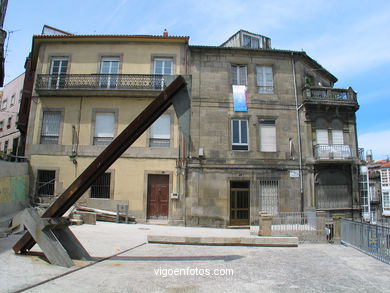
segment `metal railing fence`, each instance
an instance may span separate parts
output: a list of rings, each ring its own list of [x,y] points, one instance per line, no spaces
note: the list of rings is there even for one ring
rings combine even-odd
[[[166,84],[163,75],[143,74],[62,74],[58,75],[42,74],[38,74],[36,82],[36,90],[43,90],[70,89],[76,90],[85,89],[96,89],[105,90],[109,89],[126,90],[160,90],[166,87]]]
[[[331,240],[327,237],[329,234],[326,229],[327,219],[325,216],[320,216],[316,215],[316,212],[289,212],[285,213],[279,213],[272,217],[272,236],[289,236],[298,237],[299,242],[320,243],[325,243]]]
[[[355,248],[386,263],[390,265],[390,227],[383,226],[379,225],[375,225],[367,223],[355,221],[347,219],[341,219],[341,243]]]

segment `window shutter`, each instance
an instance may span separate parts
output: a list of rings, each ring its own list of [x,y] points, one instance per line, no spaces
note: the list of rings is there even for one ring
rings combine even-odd
[[[95,133],[95,137],[114,137],[115,116],[115,114],[113,113],[97,113],[96,116]]]
[[[276,129],[275,125],[265,124],[261,124],[260,127],[260,150],[263,152],[276,152]]]
[[[328,130],[322,129],[317,129],[316,132],[317,140],[317,144],[323,144],[327,145],[329,144],[328,135]]]
[[[150,136],[151,138],[160,139],[170,139],[170,133],[171,119],[170,115],[165,114],[161,116],[153,123],[153,124],[150,129]]]
[[[341,130],[332,130],[332,138],[333,144],[341,145],[345,144],[344,143],[343,131]]]

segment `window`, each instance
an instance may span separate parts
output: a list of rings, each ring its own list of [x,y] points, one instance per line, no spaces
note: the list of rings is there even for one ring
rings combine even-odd
[[[257,66],[256,69],[256,76],[258,89],[258,93],[263,94],[273,94],[274,92],[273,76],[273,72],[272,67],[268,66]]]
[[[390,186],[390,169],[382,169],[381,172],[381,183],[382,187],[385,186]]]
[[[247,66],[245,65],[231,65],[232,83],[234,85],[247,85]]]
[[[387,215],[390,214],[390,193],[388,192],[383,192],[382,195],[383,196],[382,201],[383,212]]]
[[[7,99],[3,99],[2,104],[2,105],[1,109],[4,110],[7,108]]]
[[[58,144],[59,140],[60,127],[61,117],[61,112],[59,111],[44,111],[43,113],[42,124],[40,142],[42,144]]]
[[[96,113],[95,116],[95,130],[94,134],[93,143],[95,145],[108,145],[112,141],[114,137],[115,123],[115,113]]]
[[[0,121],[0,131],[4,131],[3,130],[4,121],[2,121],[4,120]]]
[[[261,210],[262,212],[266,212],[272,215],[277,215],[278,213],[278,181],[274,181],[272,180],[270,181],[260,181],[260,188]]]
[[[332,139],[333,145],[342,145],[344,144],[344,140],[343,131],[341,130],[332,130]]]
[[[116,88],[118,84],[118,74],[119,70],[120,58],[118,57],[103,57],[101,60],[100,75],[101,73],[100,80],[100,87],[105,88]]]
[[[171,135],[170,137],[171,121],[171,116],[167,114],[163,114],[165,115],[160,116],[153,124],[150,129],[150,133],[149,146],[152,147],[169,147],[170,145],[170,141]]]
[[[91,186],[90,197],[92,198],[96,198],[109,199],[110,197],[110,189],[111,173],[106,172],[108,173],[105,173],[95,180],[95,181]]]
[[[19,114],[16,114],[15,121],[15,128],[17,126],[19,118]]]
[[[23,94],[23,90],[20,90],[19,97],[19,104],[21,102]]]
[[[159,58],[158,59],[154,59],[154,74],[169,75],[173,74],[173,60],[168,58],[169,59],[165,59]]]
[[[328,134],[328,130],[326,129],[317,129],[316,132],[316,137],[317,145],[321,144],[326,145],[330,144],[329,143]]]
[[[37,191],[36,193],[40,196],[47,196],[54,195],[55,189],[55,179],[56,171],[48,170],[38,170],[37,175]]]
[[[12,116],[8,118],[7,123],[7,129],[11,128]]]
[[[173,74],[173,60],[168,58],[162,59],[164,58],[158,58],[154,59],[154,74],[159,75],[169,75]],[[164,88],[165,84],[164,79],[163,77],[155,77],[153,82],[155,88]]]
[[[57,57],[52,59],[50,71],[50,76],[51,74],[50,81],[50,87],[53,88],[63,88],[65,84],[66,80],[66,76],[65,76],[68,70],[68,58],[57,58]]]
[[[261,44],[260,39],[257,37],[253,37],[249,35],[243,34],[243,47],[248,48],[258,49],[262,47]]]
[[[6,154],[7,154],[9,142],[7,139],[4,143],[4,151],[2,151]]]
[[[14,93],[11,97],[10,103],[10,107],[12,107],[15,103],[15,95]]]
[[[263,152],[276,152],[276,131],[275,120],[264,120],[260,122],[260,151]]]
[[[232,120],[232,131],[231,129],[232,135],[232,150],[242,150],[246,151],[249,149],[248,144],[248,120],[238,120],[234,119],[236,120]]]

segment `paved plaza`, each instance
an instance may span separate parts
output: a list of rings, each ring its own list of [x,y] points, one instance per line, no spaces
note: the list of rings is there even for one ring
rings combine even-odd
[[[99,222],[95,225],[71,226],[72,230],[93,258],[93,262],[76,261],[76,267],[66,268],[51,265],[38,253],[32,256],[15,255],[11,249],[12,245],[19,239],[20,235],[0,239],[0,292],[15,292],[19,290],[26,292],[109,292],[223,292],[390,292],[390,266],[349,247],[335,244],[301,244],[297,247],[282,247],[211,246],[147,244],[147,235],[206,236],[243,237],[250,236],[248,230],[176,227],[156,225],[134,224],[120,224]],[[38,252],[40,248],[36,246],[32,249]]]

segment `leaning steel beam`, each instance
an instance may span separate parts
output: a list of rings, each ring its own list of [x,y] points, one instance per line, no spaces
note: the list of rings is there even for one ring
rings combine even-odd
[[[186,86],[186,81],[182,76],[178,76],[166,89],[161,92],[159,96],[148,105],[143,112],[140,113],[122,133],[109,144],[104,150],[84,171],[43,214],[41,218],[60,217],[83,195],[96,179],[104,173],[160,116],[172,105],[172,101],[175,95]],[[15,254],[19,252],[23,253],[32,248],[36,243],[28,231],[23,236],[13,247]]]

